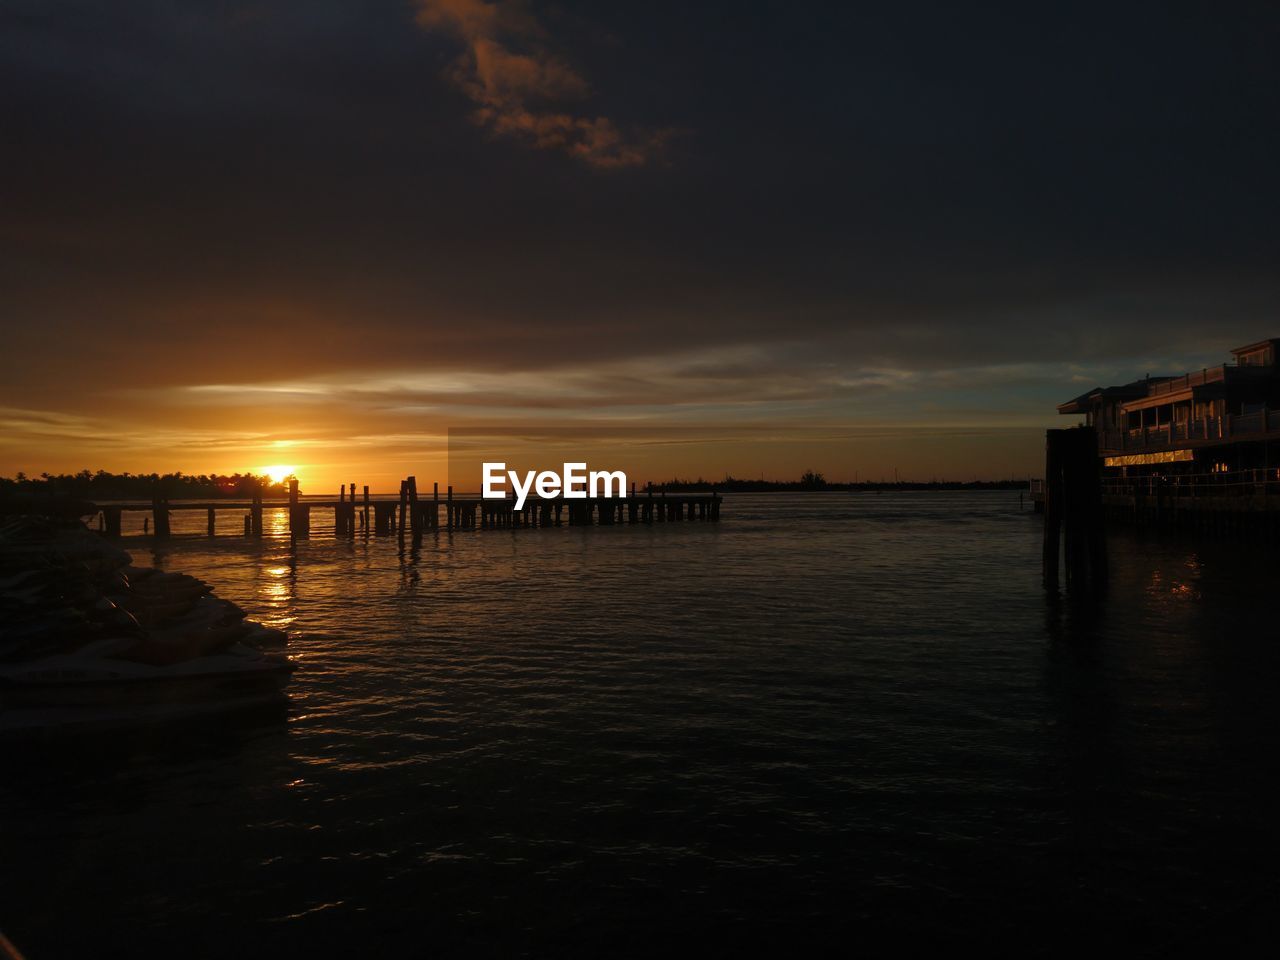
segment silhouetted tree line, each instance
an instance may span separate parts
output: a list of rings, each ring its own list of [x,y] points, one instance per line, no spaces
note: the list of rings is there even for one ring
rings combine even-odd
[[[829,482],[821,472],[808,470],[796,481],[758,480],[744,479],[727,476],[722,480],[710,481],[700,477],[696,480],[676,478],[661,484],[655,484],[655,489],[690,491],[743,492],[808,491],[948,490],[1007,490],[1028,489],[1028,480],[916,481],[875,481]]]
[[[276,484],[268,478],[250,473],[226,475],[188,475],[180,472],[165,474],[115,474],[102,470],[95,472],[86,469],[74,474],[51,475],[43,472],[39,477],[29,477],[20,472],[14,478],[0,477],[0,495],[8,493],[48,494],[98,500],[127,499],[149,499],[157,492],[171,499],[249,498],[261,486],[264,497],[282,497],[288,494],[288,479]]]

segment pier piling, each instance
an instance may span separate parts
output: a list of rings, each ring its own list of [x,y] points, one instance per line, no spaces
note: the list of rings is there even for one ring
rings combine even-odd
[[[406,487],[409,506],[409,516],[411,533],[415,539],[420,538],[422,533],[422,515],[419,507],[416,484],[416,476],[409,476],[406,481]]]
[[[170,535],[170,522],[168,504],[168,498],[164,496],[157,485],[153,491],[152,506],[153,520],[152,531],[155,539],[160,540],[168,539]]]
[[[297,479],[291,479],[289,487],[289,528],[292,539],[300,539],[309,537],[310,529],[310,506],[300,502]],[[261,513],[262,509],[260,495],[256,505],[257,513],[257,518],[255,522],[255,536],[262,536]]]
[[[402,535],[404,534],[408,509],[408,480],[402,480],[400,484],[400,490],[399,509],[397,527],[398,532]]]
[[[253,493],[250,510],[251,530],[251,535],[255,537],[262,537],[263,531],[262,487],[260,483],[255,486]],[[297,480],[291,484],[291,497],[296,500]]]
[[[1096,434],[1093,427],[1048,430],[1046,436],[1045,503],[1044,510],[1043,575],[1046,589],[1057,590],[1060,556],[1064,555],[1068,584],[1077,590],[1102,587],[1108,573]]]

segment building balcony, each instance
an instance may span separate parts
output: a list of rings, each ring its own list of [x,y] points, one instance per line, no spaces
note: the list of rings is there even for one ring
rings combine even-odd
[[[1280,411],[1260,411],[1248,414],[1201,418],[1193,420],[1125,429],[1100,429],[1098,433],[1100,454],[1111,455],[1160,452],[1180,448],[1218,445],[1248,439],[1258,439],[1273,433],[1280,435]]]

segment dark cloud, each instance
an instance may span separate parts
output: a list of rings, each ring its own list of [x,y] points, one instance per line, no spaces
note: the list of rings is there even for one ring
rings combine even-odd
[[[0,404],[17,409],[143,418],[116,390],[312,381],[332,384],[399,373],[518,376],[527,404],[572,404],[534,391],[538,378],[600,379],[667,405],[767,403],[772,416],[880,417],[882,395],[926,418],[939,409],[1032,411],[1079,392],[1075,377],[1125,376],[1216,361],[1229,346],[1278,333],[1280,234],[1277,20],[1269,5],[1039,5],[698,3],[556,4],[438,0],[97,3],[14,0],[0,9],[0,210],[0,275],[7,349],[0,357]],[[471,398],[425,396],[422,405],[519,404],[522,394],[484,383]],[[905,377],[911,390],[853,389],[879,372]]]

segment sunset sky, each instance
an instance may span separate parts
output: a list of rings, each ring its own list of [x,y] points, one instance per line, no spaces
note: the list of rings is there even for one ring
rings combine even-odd
[[[0,475],[81,470],[230,472],[288,463],[318,492],[352,479],[388,490],[404,474],[443,481],[446,431],[467,426],[580,424],[606,437],[614,426],[651,451],[641,480],[673,475],[796,477],[810,467],[834,477],[1005,477],[1038,473],[1054,405],[1095,385],[1222,362],[1229,348],[1280,333],[1279,38],[1270,5],[1090,4],[1038,4],[554,3],[466,0],[135,2],[8,0],[0,6],[0,291]]]

